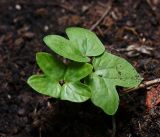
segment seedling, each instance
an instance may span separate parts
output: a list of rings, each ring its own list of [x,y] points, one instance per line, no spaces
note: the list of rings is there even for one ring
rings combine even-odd
[[[65,58],[69,60],[69,64],[65,64],[59,60],[55,57],[48,53],[42,52],[38,52],[36,55],[36,60],[38,65],[43,72],[43,74],[39,75],[34,75],[29,78],[27,82],[33,89],[42,94],[46,95],[63,100],[67,100],[73,102],[83,102],[89,99],[93,102],[93,104],[102,109],[106,114],[110,115],[114,115],[117,110],[119,103],[119,96],[116,90],[116,86],[120,86],[124,87],[131,88],[137,87],[140,83],[142,79],[132,65],[124,59],[117,56],[111,54],[106,51],[105,52],[105,48],[99,39],[94,33],[89,30],[82,28],[75,27],[71,27],[66,29],[66,33],[69,39],[56,35],[49,35],[44,37],[44,41],[47,46],[56,53]]]

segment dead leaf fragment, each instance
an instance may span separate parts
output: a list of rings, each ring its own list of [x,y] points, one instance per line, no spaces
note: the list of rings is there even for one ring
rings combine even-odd
[[[25,33],[24,33],[23,37],[25,38],[29,38],[29,39],[33,38],[35,34],[32,32],[27,32]]]
[[[152,89],[147,92],[146,103],[147,107],[150,109],[159,104],[160,102],[160,85],[159,85],[155,88],[156,87],[150,88]]]
[[[35,12],[36,15],[39,16],[43,17],[48,15],[48,11],[44,8],[39,8],[41,9],[37,9]]]
[[[138,46],[140,45],[136,44],[132,44],[134,45],[129,45],[126,50],[129,51],[135,51],[145,54],[151,55],[151,51],[153,51],[153,48],[149,47],[145,45]]]
[[[64,16],[59,18],[58,21],[59,24],[62,25],[71,24],[69,25],[73,24],[76,25],[80,23],[81,21],[81,17],[76,15],[71,15],[73,16]]]
[[[14,43],[16,46],[17,46],[21,45],[24,41],[24,39],[20,37],[21,38],[16,39]]]

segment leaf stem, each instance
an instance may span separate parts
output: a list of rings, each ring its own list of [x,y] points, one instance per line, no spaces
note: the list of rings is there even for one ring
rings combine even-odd
[[[143,82],[143,83],[138,86],[139,87],[134,88],[126,89],[121,92],[125,93],[123,94],[128,93],[135,91],[139,89],[143,89],[156,84],[160,83],[160,78],[159,78],[152,80]]]

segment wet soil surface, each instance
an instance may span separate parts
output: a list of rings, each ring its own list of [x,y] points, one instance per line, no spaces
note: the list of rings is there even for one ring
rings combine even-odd
[[[114,117],[108,116],[89,101],[81,104],[76,104],[65,101],[61,101],[41,95],[33,91],[26,83],[27,78],[32,74],[39,73],[39,69],[36,64],[35,59],[35,53],[39,51],[44,51],[51,52],[43,43],[42,38],[48,34],[53,34],[64,35],[65,28],[69,26],[79,26],[87,28],[91,28],[94,23],[102,16],[106,9],[108,2],[104,0],[95,1],[87,0],[81,0],[77,1],[69,0],[68,1],[62,0],[49,1],[39,0],[35,1],[27,0],[1,0],[0,3],[0,137],[107,137],[160,137],[160,107],[156,106],[149,110],[146,106],[146,96],[148,89],[139,90],[134,92],[123,95],[119,92],[121,101],[119,109]],[[113,0],[111,9],[107,15],[94,30],[100,38],[108,51],[125,58],[134,66],[145,80],[151,80],[160,77],[160,3],[156,0]],[[116,131],[111,127],[115,118]]]

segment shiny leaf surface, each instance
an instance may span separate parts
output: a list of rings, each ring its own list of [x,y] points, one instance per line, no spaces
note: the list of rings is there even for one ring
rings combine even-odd
[[[68,100],[74,102],[83,102],[87,100],[91,97],[91,93],[89,88],[87,88],[89,87],[79,82],[71,82],[69,83],[65,83],[67,84],[63,85],[61,93],[61,99],[64,100]]]
[[[43,38],[45,39],[43,39],[46,45],[55,52],[60,55],[66,58],[79,62],[88,62],[89,60],[89,58],[82,54],[76,45],[72,42],[60,36],[56,35],[49,35],[45,37]]]
[[[50,77],[55,80],[59,80],[63,78],[65,71],[66,68],[64,64],[63,64],[50,54],[48,53],[42,52],[38,52],[36,55],[36,59],[37,63],[41,69],[45,74],[46,75]]]
[[[72,41],[76,45],[83,55],[88,56],[97,56],[103,53],[105,49],[104,45],[101,42],[97,36],[91,31],[87,29],[76,27],[71,27],[66,29],[67,36],[69,37],[70,41]]]
[[[75,62],[71,63],[69,66],[68,64],[67,70],[65,74],[64,80],[70,82],[74,81],[78,81],[85,77],[91,73],[93,68],[92,65],[91,65],[87,63],[78,63]]]
[[[59,83],[55,81],[53,81],[46,76],[44,75],[34,75],[30,77],[29,78],[27,82],[34,90],[42,94],[57,98],[61,97],[60,96],[61,87]]]
[[[119,104],[119,98],[118,94],[116,90],[116,86],[129,87],[131,88],[136,87],[139,85],[142,79],[132,65],[125,60],[121,58],[106,52],[102,55],[94,58],[93,62],[94,72],[90,77],[88,81],[88,85],[90,86],[92,92],[92,96],[91,99],[94,104],[99,107],[106,113],[110,115],[116,114],[115,113]]]

